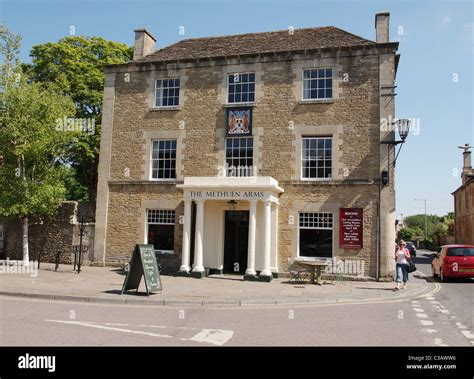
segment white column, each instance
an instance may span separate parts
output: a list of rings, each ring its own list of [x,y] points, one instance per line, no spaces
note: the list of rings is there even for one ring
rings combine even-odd
[[[248,257],[247,268],[245,274],[248,275],[256,275],[255,268],[255,246],[256,226],[257,200],[250,200],[249,224],[248,241]]]
[[[182,253],[182,263],[179,271],[185,272],[189,272],[190,268],[190,247],[191,225],[191,205],[192,203],[190,199],[186,199],[184,202],[184,221],[183,230]]]
[[[270,268],[271,244],[271,201],[267,200],[264,203],[264,260],[263,269],[260,273],[261,276],[272,276]]]
[[[204,199],[195,200],[197,205],[196,216],[196,221],[195,240],[194,263],[193,272],[204,272],[203,259],[203,246],[204,224]]]

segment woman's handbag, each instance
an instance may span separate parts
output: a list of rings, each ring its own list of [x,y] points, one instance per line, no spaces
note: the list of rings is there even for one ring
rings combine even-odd
[[[415,265],[412,260],[409,260],[408,263],[408,270],[407,268],[408,273],[411,273],[417,270],[417,269]]]

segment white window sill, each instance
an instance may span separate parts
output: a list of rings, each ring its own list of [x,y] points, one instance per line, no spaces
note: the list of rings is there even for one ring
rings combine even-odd
[[[155,250],[155,254],[166,255],[174,255],[174,251],[162,250]]]
[[[236,107],[255,107],[256,105],[256,103],[254,102],[249,102],[245,103],[229,103],[223,104],[223,107],[227,108]]]
[[[333,98],[331,99],[313,99],[303,100],[299,101],[299,104],[306,104],[323,103],[334,103],[334,99]]]
[[[333,178],[300,178],[300,181],[305,182],[329,182],[333,180]]]
[[[149,108],[149,111],[153,112],[162,111],[178,111],[181,109],[180,106],[167,106],[165,107],[155,107]]]
[[[173,184],[176,183],[176,179],[149,179],[150,182],[157,183],[162,183],[166,184],[169,183]]]

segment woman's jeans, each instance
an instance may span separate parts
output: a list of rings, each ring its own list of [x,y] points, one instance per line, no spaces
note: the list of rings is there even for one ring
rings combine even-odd
[[[408,264],[403,264],[397,263],[396,266],[396,281],[397,283],[401,283],[402,279],[405,284],[408,280]]]

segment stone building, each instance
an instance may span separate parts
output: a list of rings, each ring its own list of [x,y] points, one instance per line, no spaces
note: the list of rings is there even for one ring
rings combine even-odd
[[[394,156],[393,145],[380,143],[394,141],[395,78],[399,59],[397,42],[389,42],[389,13],[378,13],[375,18],[376,42],[368,40],[332,26],[215,37],[186,39],[154,51],[155,39],[146,29],[135,30],[134,60],[130,63],[106,66],[96,218],[94,264],[121,265],[128,261],[135,244],[154,244],[157,258],[166,271],[201,277],[207,272],[240,273],[248,280],[268,280],[285,272],[290,258],[332,258],[362,265],[364,276],[385,277],[392,275],[395,237],[395,208],[394,171],[389,165]]]
[[[474,171],[471,162],[471,148],[467,143],[464,147],[463,158],[462,185],[453,192],[454,199],[455,219],[455,240],[457,244],[469,244],[474,245]]]

